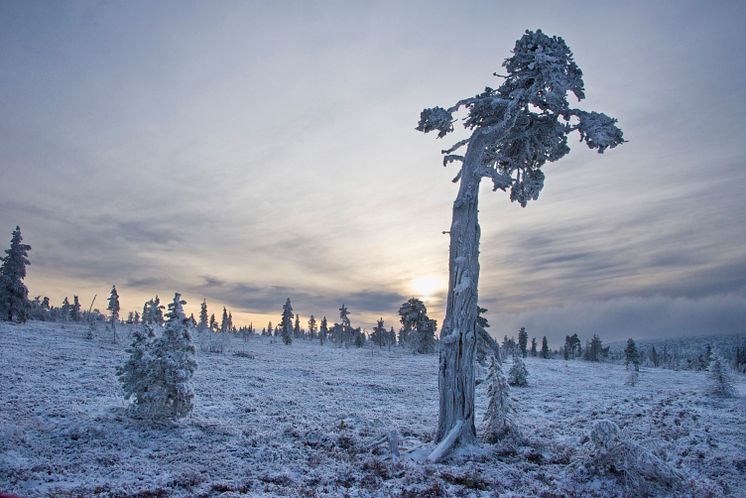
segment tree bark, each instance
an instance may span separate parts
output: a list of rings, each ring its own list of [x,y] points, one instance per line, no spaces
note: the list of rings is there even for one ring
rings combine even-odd
[[[442,441],[461,423],[459,434],[451,444],[467,445],[476,442],[476,433],[474,417],[474,395],[475,389],[474,366],[478,293],[480,228],[478,222],[478,198],[481,176],[479,172],[484,151],[484,140],[480,135],[480,130],[476,130],[472,136],[462,165],[459,192],[454,203],[450,236],[449,263],[449,285],[447,299],[446,314],[441,331],[441,343],[439,367],[439,395],[440,401],[437,440]]]

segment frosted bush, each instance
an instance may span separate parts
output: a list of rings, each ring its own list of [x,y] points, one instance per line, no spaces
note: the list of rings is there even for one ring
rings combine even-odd
[[[597,420],[591,429],[586,447],[585,469],[592,475],[611,475],[617,477],[631,496],[644,496],[661,494],[665,490],[671,491],[680,487],[683,482],[683,476],[651,451],[636,443],[611,420]]]
[[[508,384],[512,386],[528,386],[527,378],[528,374],[525,364],[518,354],[513,355],[513,362],[511,367],[509,371],[508,380]]]

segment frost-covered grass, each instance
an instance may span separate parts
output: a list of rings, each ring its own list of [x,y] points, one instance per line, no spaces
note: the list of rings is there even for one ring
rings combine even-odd
[[[525,440],[515,445],[488,445],[435,466],[406,460],[395,464],[368,450],[368,445],[391,428],[397,428],[406,447],[431,443],[437,415],[437,356],[362,349],[338,349],[299,340],[288,346],[256,336],[245,343],[236,337],[224,354],[197,352],[198,369],[194,376],[195,404],[193,415],[172,427],[147,427],[128,418],[114,370],[125,360],[126,340],[115,346],[103,331],[92,341],[84,339],[86,327],[35,322],[23,325],[0,324],[0,490],[26,496],[240,496],[495,496],[625,496],[624,474],[593,475],[586,470],[588,438],[592,422],[606,417],[620,426],[626,436],[650,450],[685,479],[680,489],[653,488],[657,494],[675,496],[746,496],[746,380],[736,376],[737,398],[722,399],[706,396],[706,374],[643,368],[637,387],[625,386],[626,373],[622,366],[527,358],[529,387],[512,389],[517,421]],[[478,420],[486,408],[486,383],[477,387]]]

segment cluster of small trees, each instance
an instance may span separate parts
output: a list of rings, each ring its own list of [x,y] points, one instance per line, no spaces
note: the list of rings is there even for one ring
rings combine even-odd
[[[326,316],[318,323],[314,315],[310,315],[307,329],[302,328],[299,315],[295,313],[290,298],[287,298],[281,312],[279,321],[274,327],[271,320],[261,331],[261,335],[281,338],[284,344],[289,345],[296,339],[319,340],[322,345],[327,342],[338,347],[362,347],[369,341],[380,348],[390,348],[396,346],[409,349],[414,353],[431,353],[436,350],[437,340],[435,336],[437,329],[437,322],[429,318],[425,304],[417,298],[412,298],[402,304],[398,312],[400,317],[401,326],[398,336],[393,327],[387,329],[382,317],[369,335],[359,327],[352,327],[349,308],[343,304],[339,309],[339,321],[330,326]]]
[[[91,304],[90,309],[83,309],[78,296],[74,295],[72,301],[66,296],[59,307],[52,305],[49,297],[45,296],[36,296],[29,301],[29,306],[28,319],[32,320],[64,322],[102,322],[108,319],[99,309],[94,309]]]
[[[501,358],[504,359],[509,357],[518,355],[522,358],[530,357],[539,357],[543,359],[551,359],[555,354],[549,349],[547,337],[543,335],[541,343],[541,349],[537,350],[538,341],[534,336],[531,340],[531,346],[529,350],[528,345],[528,334],[525,327],[521,327],[518,332],[518,340],[512,337],[505,335],[501,347]]]
[[[565,342],[562,348],[562,355],[565,360],[580,358],[587,361],[599,362],[605,359],[609,356],[609,347],[604,347],[602,341],[598,335],[594,333],[590,340],[587,340],[584,348],[582,347],[580,339],[576,333],[571,336],[569,335],[565,337]]]

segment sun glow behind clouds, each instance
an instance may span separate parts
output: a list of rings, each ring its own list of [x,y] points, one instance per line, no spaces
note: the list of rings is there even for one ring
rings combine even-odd
[[[445,288],[445,282],[443,278],[435,275],[427,275],[423,276],[417,277],[412,280],[410,286],[418,298],[426,299],[431,297]]]

